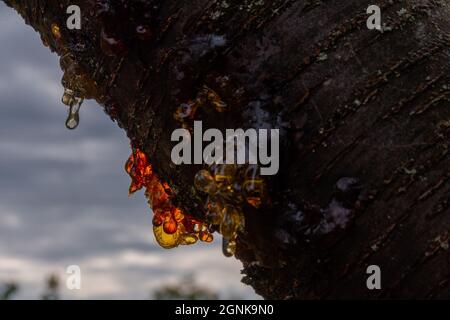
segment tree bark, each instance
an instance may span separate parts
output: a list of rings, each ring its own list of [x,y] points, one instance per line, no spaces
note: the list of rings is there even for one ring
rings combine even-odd
[[[270,201],[260,210],[245,207],[246,229],[238,238],[237,257],[244,263],[243,280],[265,298],[280,299],[379,298],[450,298],[450,165],[450,4],[444,0],[375,0],[370,3],[358,0],[283,0],[263,1],[207,0],[173,1],[150,0],[142,1],[73,1],[3,0],[15,8],[58,54],[72,53],[89,78],[99,85],[94,96],[127,133],[133,145],[145,151],[158,175],[172,187],[176,203],[198,218],[204,218],[204,197],[195,192],[193,185],[194,175],[202,166],[175,166],[171,160],[171,134],[179,125],[172,116],[180,104],[194,99],[204,85],[217,92],[231,109],[219,116],[214,110],[204,110],[201,115],[204,128],[281,128],[281,165],[279,174],[268,179]],[[383,32],[368,29],[366,9],[373,3],[382,8]],[[68,30],[66,8],[72,4],[80,5],[83,17],[81,30]],[[382,273],[382,290],[367,290],[368,265],[379,265]],[[102,30],[111,31],[121,43],[109,48],[101,47]],[[118,10],[102,19],[99,2]],[[52,33],[52,24],[60,25],[61,39],[57,40]],[[148,24],[139,35],[135,31],[143,20]]]

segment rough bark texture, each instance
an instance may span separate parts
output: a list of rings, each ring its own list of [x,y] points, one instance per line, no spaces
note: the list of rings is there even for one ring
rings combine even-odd
[[[278,175],[270,179],[270,203],[260,210],[246,208],[247,229],[239,238],[237,256],[244,264],[244,280],[265,298],[283,299],[326,298],[450,298],[450,258],[449,254],[450,224],[450,6],[447,0],[373,0],[284,0],[256,1],[249,0],[127,1],[131,8],[150,2],[160,7],[150,17],[154,36],[150,41],[139,41],[131,32],[138,22],[131,16],[116,16],[114,21],[127,49],[121,56],[109,57],[100,48],[101,21],[95,17],[97,1],[24,1],[4,0],[15,9],[49,42],[51,48],[61,54],[63,48],[73,53],[88,75],[98,83],[102,93],[97,98],[125,130],[135,146],[142,148],[149,156],[156,172],[173,187],[177,203],[196,216],[204,216],[202,197],[193,191],[193,178],[199,166],[174,166],[170,158],[171,148],[170,135],[179,124],[173,120],[173,113],[180,104],[194,98],[204,84],[215,90],[231,107],[230,112],[219,115],[212,110],[202,113],[203,127],[225,128],[260,127],[281,128],[281,169]],[[82,31],[71,31],[64,28],[68,3],[82,7],[83,22]],[[366,9],[371,3],[382,7],[384,32],[367,30]],[[374,263],[382,269],[382,290],[369,291],[366,286],[366,268]],[[60,24],[63,42],[58,44],[51,35],[51,23]]]

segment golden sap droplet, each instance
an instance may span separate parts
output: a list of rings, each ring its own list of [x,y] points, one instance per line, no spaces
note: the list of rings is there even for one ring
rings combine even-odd
[[[207,215],[208,221],[214,225],[220,225],[221,222],[223,217],[223,214],[222,214],[224,207],[223,201],[218,197],[209,197],[206,205]]]
[[[181,235],[179,230],[172,234],[168,234],[164,232],[163,225],[159,225],[161,226],[154,226],[153,229],[154,234],[156,240],[160,246],[166,249],[169,249],[174,248],[180,245],[181,240]]]
[[[265,185],[263,180],[261,179],[253,179],[249,180],[246,180],[243,185],[243,187],[245,194],[246,199],[249,204],[256,208],[258,208],[261,206],[263,197],[264,197],[264,189]]]
[[[262,199],[258,197],[246,197],[247,203],[251,205],[252,206],[257,209],[260,208],[262,203]]]
[[[222,250],[223,254],[227,257],[231,257],[235,254],[236,250],[236,243],[235,239],[229,239],[223,238],[222,241]]]
[[[181,238],[180,244],[183,245],[190,245],[195,244],[198,240],[198,239],[195,235],[191,234],[186,234],[188,235],[183,235]]]
[[[200,170],[196,175],[194,180],[194,184],[197,189],[198,190],[207,193],[211,195],[215,194],[217,191],[217,186],[212,176],[209,171],[205,170]]]
[[[215,165],[213,168],[215,181],[219,184],[230,184],[233,182],[236,172],[236,165],[232,164],[218,164],[220,165]]]
[[[60,27],[55,23],[54,22],[51,26],[51,31],[53,35],[57,40],[61,39],[61,34]]]
[[[226,205],[222,213],[223,217],[222,221],[220,225],[220,232],[224,238],[230,239],[234,238],[239,230],[244,230],[245,224],[245,220],[243,214],[237,210],[234,206]]]
[[[165,233],[170,234],[176,233],[178,229],[178,224],[174,219],[170,218],[169,218],[165,220],[163,225],[163,229]]]
[[[206,231],[201,231],[199,235],[199,237],[202,242],[206,242],[209,243],[213,241],[214,239],[213,235],[210,232]]]

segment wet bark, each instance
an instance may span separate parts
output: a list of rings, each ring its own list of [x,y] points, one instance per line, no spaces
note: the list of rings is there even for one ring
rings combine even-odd
[[[99,89],[95,97],[126,132],[133,144],[147,152],[158,175],[172,186],[177,204],[198,217],[204,217],[204,198],[193,189],[193,177],[202,166],[174,166],[171,160],[171,132],[180,125],[172,117],[179,104],[194,99],[204,85],[214,89],[231,109],[220,115],[213,110],[204,110],[201,115],[204,128],[281,128],[281,166],[279,174],[268,179],[270,199],[261,210],[245,208],[246,230],[238,239],[237,258],[244,262],[243,280],[265,298],[284,299],[365,298],[449,298],[450,258],[449,251],[450,229],[450,5],[444,0],[356,1],[277,0],[269,1],[200,0],[169,2],[152,0],[129,2],[130,9],[150,2],[154,8],[149,17],[142,18],[146,9],[112,14],[105,20],[99,18],[97,1],[4,1],[15,8],[57,53],[71,52],[91,79],[97,82]],[[78,31],[64,28],[68,3],[80,5],[83,14],[82,29]],[[383,32],[366,29],[366,9],[371,3],[382,7]],[[112,30],[123,44],[112,57],[100,48],[102,29]],[[379,265],[382,272],[382,290],[367,290],[368,265]],[[150,33],[138,36],[135,31],[144,18],[149,20]],[[61,26],[62,40],[56,41],[50,30],[53,22]]]

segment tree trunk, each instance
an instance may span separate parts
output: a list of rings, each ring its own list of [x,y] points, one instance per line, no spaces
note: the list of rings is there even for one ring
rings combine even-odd
[[[205,218],[204,197],[193,189],[194,176],[203,166],[175,166],[171,160],[171,134],[180,124],[172,117],[179,105],[194,99],[205,85],[215,91],[231,110],[220,114],[213,110],[202,110],[203,128],[280,128],[281,171],[275,176],[266,178],[269,188],[267,204],[258,210],[245,206],[246,230],[239,236],[236,256],[244,263],[244,281],[265,298],[280,299],[373,298],[450,298],[450,157],[450,4],[445,0],[374,0],[382,9],[383,32],[366,28],[368,3],[358,0],[281,0],[263,1],[207,0],[173,1],[150,0],[132,1],[72,1],[4,0],[15,8],[58,54],[71,53],[89,78],[98,84],[90,96],[104,105],[107,113],[125,129],[133,145],[146,153],[159,177],[171,185],[176,203],[195,216]],[[71,4],[80,5],[82,12],[82,30],[68,30],[66,8]],[[381,270],[382,290],[369,290],[366,285],[368,265],[378,265]],[[52,30],[52,24],[60,27],[60,40]]]

